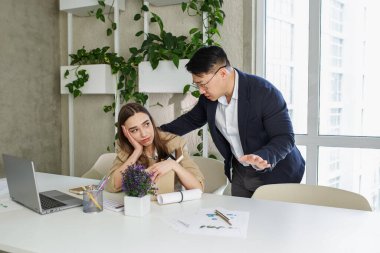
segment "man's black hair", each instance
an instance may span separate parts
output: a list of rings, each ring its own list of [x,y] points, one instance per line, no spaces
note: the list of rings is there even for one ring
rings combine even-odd
[[[197,51],[186,65],[186,69],[191,73],[196,75],[208,73],[214,70],[214,68],[226,65],[227,67],[230,66],[230,63],[225,52],[221,47],[215,46],[207,46],[201,48]]]

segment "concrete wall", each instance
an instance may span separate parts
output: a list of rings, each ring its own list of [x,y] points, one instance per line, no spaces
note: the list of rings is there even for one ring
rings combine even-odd
[[[75,100],[75,175],[81,175],[89,169],[101,153],[107,152],[106,147],[113,143],[113,117],[102,112],[103,104],[112,102],[112,96],[102,95],[97,96],[91,95],[84,95]],[[249,8],[253,8],[254,3],[250,0],[225,0],[223,8],[226,14],[225,25],[220,29],[222,37],[219,41],[226,51],[233,66],[251,72],[253,67],[251,55],[253,50],[251,42],[252,30],[251,23],[242,25],[246,22],[252,22],[252,13]],[[149,94],[150,110],[158,125],[169,122],[191,108],[196,101],[193,97],[180,94]],[[113,38],[105,36],[106,26],[92,17],[74,17],[74,51],[84,46],[87,50],[107,45],[113,47]],[[121,56],[129,57],[128,47],[139,46],[143,40],[134,36],[136,32],[143,29],[143,21],[133,22],[133,15],[138,13],[141,6],[141,1],[130,0],[126,1],[126,11],[120,14],[120,44]],[[187,35],[191,27],[201,27],[201,20],[182,13],[180,5],[159,7],[150,6],[151,10],[159,15],[163,20],[166,30],[178,35]],[[61,110],[62,130],[62,166],[64,175],[68,173],[68,149],[67,96],[63,95],[61,100],[62,106]],[[61,42],[61,64],[65,65],[67,61],[67,41],[66,14],[60,13],[61,24],[60,28]],[[185,136],[188,141],[190,150],[194,151],[199,140],[195,131]],[[210,142],[210,152],[218,154],[213,144]],[[153,32],[157,30],[153,23],[150,28]],[[165,107],[154,106],[158,102]]]
[[[48,171],[54,173],[61,173],[61,97],[59,93],[59,21],[58,0],[43,1],[37,0],[2,0],[0,11],[0,98],[0,154],[5,153],[17,155],[34,160],[39,171]],[[0,159],[0,177],[4,176],[2,159]]]

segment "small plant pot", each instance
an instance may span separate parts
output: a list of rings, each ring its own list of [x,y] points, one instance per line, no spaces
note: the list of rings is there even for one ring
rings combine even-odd
[[[127,216],[133,216],[140,217],[144,216],[148,213],[150,212],[150,203],[151,205],[150,195],[146,195],[143,197],[137,197],[125,196],[124,199],[124,214]]]

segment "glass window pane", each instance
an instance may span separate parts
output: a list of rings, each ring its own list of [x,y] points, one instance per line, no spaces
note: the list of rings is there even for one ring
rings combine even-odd
[[[359,193],[366,197],[374,210],[380,211],[380,150],[372,149],[340,148],[330,147],[319,147],[318,178],[318,184],[342,189]]]
[[[304,135],[307,131],[307,103],[308,81],[308,22],[309,18],[308,11],[308,1],[302,0],[267,0],[266,5],[266,78],[276,86],[282,93],[288,105],[289,113],[293,123],[295,133]]]
[[[380,22],[380,1],[374,0],[344,0],[322,0],[321,48],[320,96],[320,120],[319,133],[323,135],[380,136],[380,122],[377,118],[380,101],[377,96],[380,92],[380,85],[378,85],[378,59],[380,59],[380,34],[377,27]]]
[[[307,160],[306,153],[306,148],[307,150],[306,146],[301,145],[297,145],[297,147],[299,150],[302,156],[305,160],[305,161]],[[307,167],[305,167],[305,172],[301,181],[301,184],[306,184],[306,177],[307,171]]]

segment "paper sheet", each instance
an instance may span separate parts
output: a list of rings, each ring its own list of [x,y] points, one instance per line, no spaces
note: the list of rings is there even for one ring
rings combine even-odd
[[[192,190],[187,190],[181,191],[183,196],[183,200],[180,192],[176,192],[163,194],[159,194],[157,197],[157,201],[160,205],[165,204],[182,202],[181,201],[182,198],[182,201],[187,201],[191,200],[200,199],[202,195],[202,191],[198,189],[194,189]]]
[[[8,188],[7,181],[5,179],[4,177],[4,179],[0,179],[0,195],[5,194],[9,193],[8,192]]]
[[[199,235],[218,236],[229,237],[246,238],[247,234],[249,218],[249,212],[241,211],[232,211],[221,208],[217,208],[213,209],[201,209],[196,213],[191,215],[183,216],[179,216],[167,219],[167,221],[173,228],[179,232]],[[215,215],[215,209],[219,210],[229,218],[232,226],[228,224],[218,216]]]

